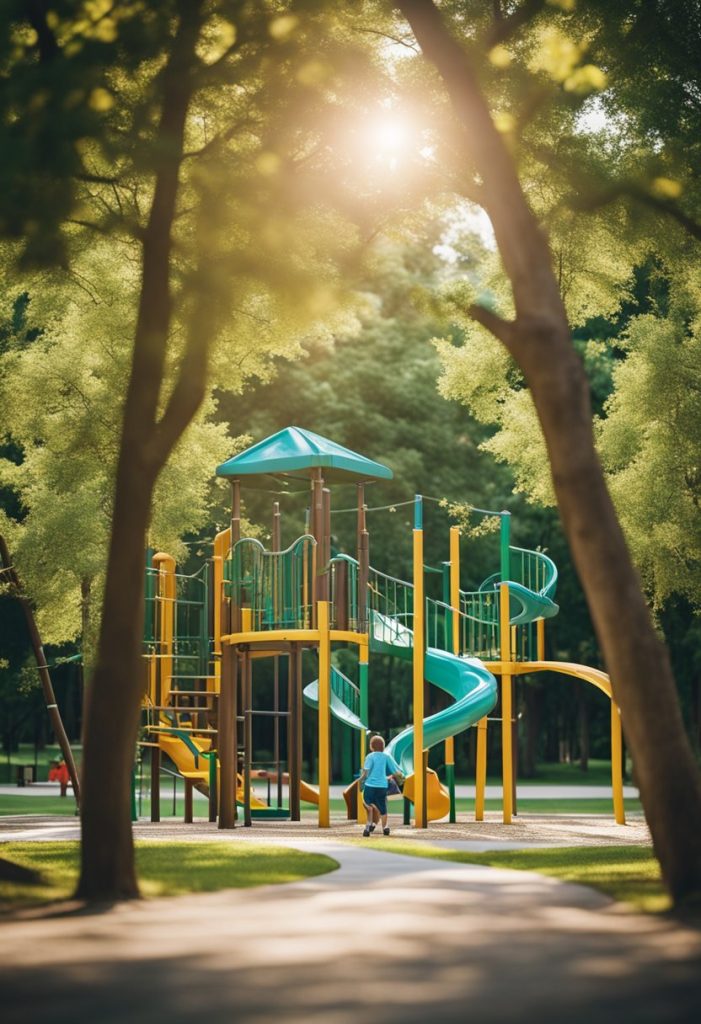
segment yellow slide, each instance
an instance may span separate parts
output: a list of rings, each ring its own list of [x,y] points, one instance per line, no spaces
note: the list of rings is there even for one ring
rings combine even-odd
[[[193,780],[195,787],[204,794],[208,796],[209,788],[209,769],[206,757],[198,758],[198,764],[195,763],[195,754],[183,740],[175,734],[162,732],[157,734],[160,749],[170,757],[183,777]],[[212,742],[189,737],[190,742],[202,753],[206,753]],[[237,786],[236,799],[238,803],[243,803],[243,781],[240,773],[237,777]],[[251,807],[256,809],[267,808],[266,804],[251,794]]]
[[[429,821],[439,820],[447,816],[450,810],[450,799],[448,790],[443,786],[435,772],[427,768],[426,777],[426,797],[427,817]],[[413,802],[415,774],[410,774],[405,780],[403,792],[404,796]]]

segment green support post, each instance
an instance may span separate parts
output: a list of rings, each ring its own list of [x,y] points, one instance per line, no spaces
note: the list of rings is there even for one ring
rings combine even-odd
[[[131,771],[131,818],[132,822],[138,821],[136,794],[136,765],[134,764]]]
[[[455,780],[455,764],[446,764],[446,779],[448,787],[450,803],[449,822],[452,823],[456,823],[456,803]]]
[[[500,512],[500,570],[502,582],[507,582],[510,577],[510,518],[511,514],[507,511]]]

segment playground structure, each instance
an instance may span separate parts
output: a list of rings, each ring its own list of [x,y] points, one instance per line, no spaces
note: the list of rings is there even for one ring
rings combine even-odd
[[[370,567],[364,484],[393,477],[390,469],[308,431],[290,426],[217,467],[217,475],[231,480],[232,523],[215,537],[213,556],[194,576],[179,575],[169,554],[155,553],[146,571],[145,660],[147,680],[143,711],[143,744],[151,749],[152,820],[158,819],[161,754],[169,755],[186,782],[186,817],[192,817],[192,787],[208,794],[210,818],[222,828],[234,828],[240,809],[247,826],[257,817],[301,817],[301,800],[318,804],[318,826],[330,826],[331,716],[356,735],[361,765],[370,725],[368,716],[369,660],[371,653],[402,658],[412,664],[412,724],[392,738],[387,748],[405,773],[405,819],[420,828],[447,815],[455,822],[454,737],[473,726],[477,727],[475,820],[484,817],[487,757],[487,719],[500,697],[504,824],[511,823],[513,812],[513,680],[516,675],[553,671],[584,679],[610,698],[614,820],[624,825],[621,721],[607,674],[595,668],[545,660],[545,621],[556,614],[557,569],[545,553],[511,546],[509,513],[475,509],[475,513],[499,517],[500,567],[473,592],[460,589],[460,530],[450,527],[449,561],[443,564],[443,600],[427,597],[424,586],[423,501],[419,494],[414,498],[413,579],[407,583]],[[256,539],[241,536],[241,486],[266,484],[310,491],[307,531],[282,551],[279,502],[274,503],[271,550]],[[357,501],[356,555],[332,554],[330,484],[356,485]],[[302,703],[316,709],[319,775],[316,788],[302,779]],[[258,770],[254,762],[253,721],[257,715],[273,719],[272,770]],[[254,665],[270,658],[273,668],[272,707],[254,707]],[[357,683],[332,665],[333,645],[349,645],[357,649]],[[442,689],[451,699],[450,706],[425,718],[424,681]],[[445,743],[446,786],[428,766],[428,749]],[[355,781],[350,780],[345,795],[349,817],[365,820]],[[316,652],[319,677],[304,684],[302,654]],[[252,787],[258,777],[276,788],[276,800],[262,801]],[[283,728],[288,767],[282,771]],[[288,786],[288,806],[282,806],[282,786]]]

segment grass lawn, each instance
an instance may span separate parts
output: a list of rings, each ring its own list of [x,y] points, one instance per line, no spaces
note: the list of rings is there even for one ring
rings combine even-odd
[[[615,899],[632,905],[635,909],[650,912],[661,912],[670,909],[671,904],[662,884],[658,862],[653,856],[651,847],[617,846],[538,849],[486,852],[452,851],[434,847],[427,843],[378,838],[367,846],[371,849],[378,849],[406,855],[460,863],[482,864],[500,868],[532,871],[592,887]]]
[[[329,872],[337,868],[337,862],[328,856],[282,848],[217,842],[158,843],[149,842],[136,844],[136,859],[142,894],[147,897],[170,896],[193,892],[204,892],[290,882]],[[29,886],[0,881],[0,910],[70,898],[78,876],[79,843],[72,841],[58,842],[12,842],[0,845],[0,856],[17,864],[40,871],[45,881],[41,885]]]
[[[75,802],[70,794],[65,799],[56,794],[28,796],[19,788],[16,794],[0,794],[0,816],[31,814],[45,815],[52,814],[75,816]],[[613,814],[611,800],[598,798],[568,799],[518,799],[518,810],[523,813],[580,814]],[[161,818],[173,817],[173,803],[171,794],[161,796]],[[474,811],[474,799],[458,798],[456,802],[458,813],[464,815]],[[195,816],[207,816],[207,801],[195,796]],[[642,807],[637,799],[625,799],[625,807],[627,812],[642,812]],[[345,802],[339,798],[331,798],[330,807],[333,813],[345,812]],[[184,802],[179,789],[175,807],[175,817],[182,819],[184,812]],[[140,817],[149,819],[150,815],[150,801],[146,798],[141,801]],[[489,799],[484,803],[488,812],[501,810],[501,800]],[[401,801],[393,799],[390,803],[390,814],[402,814]],[[302,809],[306,812],[316,812],[316,805],[302,802]]]

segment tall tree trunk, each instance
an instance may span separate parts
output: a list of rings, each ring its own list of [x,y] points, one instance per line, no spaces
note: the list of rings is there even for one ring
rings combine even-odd
[[[167,456],[198,406],[185,402],[174,408],[173,398],[159,424],[157,417],[171,317],[170,276],[171,233],[176,207],[186,119],[192,92],[192,74],[204,0],[182,0],[170,55],[162,76],[163,102],[155,149],[158,154],[154,194],[144,237],[140,302],[118,459],[113,517],[101,624],[95,670],[91,680],[84,741],[81,870],[76,896],[92,900],[114,900],[139,896],[135,872],[130,810],[130,782],[144,681],[141,659],[145,543],[155,482]],[[164,432],[163,421],[168,414],[168,430]]]
[[[469,312],[504,343],[522,370],[533,397],[547,447],[560,514],[621,711],[628,743],[637,768],[641,797],[665,883],[676,904],[701,897],[701,779],[683,725],[677,692],[666,648],[658,638],[609,495],[594,445],[588,385],[583,366],[574,348],[545,237],[527,203],[513,161],[492,119],[466,52],[450,34],[432,0],[399,0],[398,5],[410,24],[425,57],[435,66],[444,82],[463,130],[462,141],[465,157],[482,178],[483,205],[491,220],[502,260],[512,287],[517,318],[509,323],[479,306]]]

